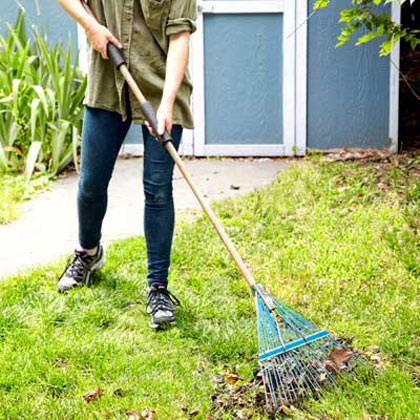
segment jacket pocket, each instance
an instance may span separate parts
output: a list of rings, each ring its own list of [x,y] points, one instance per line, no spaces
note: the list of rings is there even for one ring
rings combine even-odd
[[[170,6],[170,0],[140,0],[141,5],[146,25],[151,29],[157,30],[164,29],[168,18]]]

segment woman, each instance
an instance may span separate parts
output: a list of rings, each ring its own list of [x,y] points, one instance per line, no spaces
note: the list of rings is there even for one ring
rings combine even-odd
[[[107,208],[107,190],[117,156],[132,121],[142,124],[144,143],[144,160],[143,183],[145,199],[144,227],[147,249],[147,311],[150,315],[150,326],[155,328],[162,324],[174,322],[174,303],[180,303],[167,289],[170,255],[174,224],[174,208],[172,194],[172,178],[174,163],[165,149],[154,139],[152,129],[145,120],[135,98],[128,89],[122,76],[113,66],[108,59],[106,47],[109,42],[122,49],[131,73],[157,111],[159,135],[166,129],[171,133],[175,148],[179,147],[183,128],[194,128],[189,104],[192,87],[186,68],[188,60],[190,35],[195,29],[195,0],[92,0],[88,3],[96,18],[91,17],[79,0],[58,0],[64,9],[85,29],[90,47],[88,79],[81,147],[81,169],[78,188],[79,247],[58,281],[58,290],[63,293],[74,287],[88,285],[91,273],[104,265],[104,250],[100,243],[102,222]]]

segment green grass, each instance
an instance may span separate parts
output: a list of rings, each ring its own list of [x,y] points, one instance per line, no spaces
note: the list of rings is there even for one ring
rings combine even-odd
[[[24,176],[19,175],[0,174],[0,225],[9,223],[17,219],[20,214],[20,209],[23,202],[31,198],[38,192],[46,188],[48,184],[48,182],[45,177],[36,178],[25,184]]]
[[[199,410],[204,420],[211,404],[212,378],[217,373],[238,369],[244,380],[250,379],[250,368],[256,368],[257,341],[254,309],[244,282],[207,221],[201,217],[194,222],[178,226],[174,246],[170,288],[185,304],[179,313],[177,327],[159,333],[149,330],[144,309],[145,245],[141,237],[116,242],[108,248],[108,262],[92,287],[62,296],[55,292],[56,279],[62,269],[63,261],[9,278],[0,285],[0,341],[0,419],[122,419],[126,410],[153,406],[159,419],[189,418],[180,407]],[[308,318],[338,335],[353,340],[352,345],[363,352],[373,345],[379,347],[386,368],[374,372],[369,379],[327,392],[318,400],[309,400],[291,415],[298,419],[419,419],[419,365],[420,327],[419,278],[420,274],[419,207],[419,178],[398,167],[383,174],[371,167],[352,164],[323,164],[316,161],[302,161],[282,172],[270,187],[241,198],[218,203],[216,209],[257,279],[266,285],[282,300]],[[81,395],[100,385],[106,392],[98,401],[86,403]],[[265,419],[263,411],[252,413],[254,419]],[[113,395],[117,389],[123,390],[122,396]],[[385,179],[388,183],[385,189],[379,185]],[[227,411],[225,419],[233,418]]]

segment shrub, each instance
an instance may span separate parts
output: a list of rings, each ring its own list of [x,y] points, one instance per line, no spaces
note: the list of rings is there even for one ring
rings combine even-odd
[[[61,42],[55,45],[49,43],[46,35],[42,35],[34,28],[33,33],[33,40],[27,38],[24,25],[24,19],[21,12],[13,28],[10,24],[6,35],[0,37],[0,171],[13,172],[24,171],[28,180],[34,169],[54,176],[72,162],[77,166],[77,152],[80,140],[82,120],[82,103],[86,88],[87,80],[78,68],[78,54],[73,61],[71,39],[66,50]]]

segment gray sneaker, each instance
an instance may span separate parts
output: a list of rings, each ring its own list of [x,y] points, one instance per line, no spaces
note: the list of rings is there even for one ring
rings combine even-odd
[[[180,301],[171,293],[168,291],[165,283],[158,283],[156,282],[147,287],[146,293],[147,295],[147,302],[146,311],[150,316],[149,326],[154,329],[163,326],[175,323],[175,310],[174,305],[180,305]]]
[[[59,279],[57,287],[58,291],[63,293],[73,288],[82,286],[89,285],[90,277],[93,271],[101,269],[105,263],[105,254],[102,245],[99,245],[97,253],[91,257],[84,251],[75,250],[73,258],[70,260]]]

